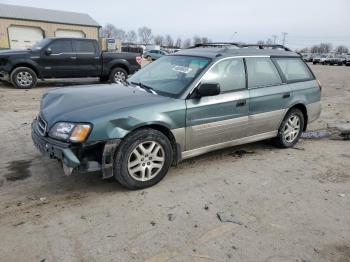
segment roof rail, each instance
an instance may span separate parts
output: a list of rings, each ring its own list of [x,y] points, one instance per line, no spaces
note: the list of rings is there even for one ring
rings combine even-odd
[[[241,47],[241,44],[233,42],[212,42],[208,43],[204,43],[196,44],[193,46],[187,48],[189,49],[203,47],[217,47],[234,46]]]
[[[283,45],[279,44],[242,44],[241,47],[258,47],[260,49],[264,49],[268,47],[271,47],[273,49],[284,49],[286,51],[291,51],[291,50]]]
[[[286,51],[291,51],[291,50],[283,45],[279,44],[247,44],[232,42],[214,42],[212,43],[203,43],[197,44],[188,48],[189,49],[197,48],[202,47],[218,47],[235,46],[239,48],[252,47],[256,47],[260,49],[270,48],[275,49],[282,49]]]

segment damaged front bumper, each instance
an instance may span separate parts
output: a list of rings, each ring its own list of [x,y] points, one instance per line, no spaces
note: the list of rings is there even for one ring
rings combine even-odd
[[[4,71],[0,71],[0,80],[3,81],[9,82],[10,80],[10,78],[9,73],[8,73]]]
[[[46,136],[41,135],[37,128],[36,120],[34,120],[32,124],[32,140],[37,149],[44,155],[46,155],[53,159],[57,159],[62,163],[64,172],[66,175],[70,175],[74,170],[80,172],[93,172],[102,171],[103,178],[108,178],[113,176],[114,164],[114,154],[120,142],[119,139],[101,142],[102,141],[91,143],[75,144],[56,140]]]

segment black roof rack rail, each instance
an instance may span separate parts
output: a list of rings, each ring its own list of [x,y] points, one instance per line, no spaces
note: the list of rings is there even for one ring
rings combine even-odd
[[[269,47],[271,47],[273,49],[279,49],[277,48],[284,49],[286,51],[291,51],[291,50],[283,45],[279,44],[242,44],[241,47],[258,47],[259,49],[263,49]]]
[[[279,44],[248,44],[232,42],[213,42],[211,43],[201,43],[187,48],[190,49],[202,47],[218,47],[235,46],[239,48],[252,47],[256,47],[260,49],[270,48],[275,49],[282,49],[286,51],[293,51],[283,45]]]
[[[187,48],[189,49],[203,47],[217,47],[234,46],[241,47],[241,44],[233,42],[212,42],[208,43],[204,43],[196,44],[193,46]]]

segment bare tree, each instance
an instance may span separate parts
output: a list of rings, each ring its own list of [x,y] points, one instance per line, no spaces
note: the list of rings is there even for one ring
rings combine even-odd
[[[188,38],[184,40],[182,46],[183,48],[187,48],[191,46],[191,40],[192,39]]]
[[[147,44],[151,44],[153,37],[151,28],[149,28],[145,26],[138,28],[138,33],[140,41],[144,44],[149,45]]]
[[[322,43],[319,45],[319,49],[321,50],[318,50],[322,53],[327,53],[331,51],[332,49],[332,44],[330,43]]]
[[[193,39],[193,43],[194,45],[202,43],[201,42],[201,38],[197,36],[194,36]]]
[[[115,38],[117,29],[113,24],[107,23],[106,25],[102,27],[100,31],[100,35],[103,37],[110,38]]]
[[[115,38],[119,39],[121,42],[125,42],[126,38],[126,34],[124,30],[117,28],[116,30],[116,34]]]
[[[270,38],[269,37],[266,41],[267,46],[268,45],[272,45],[273,44],[273,40]]]
[[[161,35],[156,35],[156,37],[155,35],[153,39],[154,43],[155,44],[161,46],[164,44],[164,37]]]
[[[179,48],[181,48],[182,43],[182,39],[179,37],[178,37],[175,43],[175,46]]]
[[[345,46],[344,45],[340,45],[334,50],[338,53],[342,53],[341,54],[345,53],[345,54],[349,53],[349,49]]]
[[[205,43],[203,44],[208,43],[210,42],[210,39],[207,37],[201,37],[201,43]]]
[[[305,47],[306,48],[302,48],[297,51],[300,53],[308,53],[309,52],[309,48]]]
[[[320,53],[320,49],[319,46],[315,45],[311,47],[310,50],[311,53]]]
[[[260,40],[256,42],[258,43],[256,44],[260,45],[264,45],[266,43],[262,40]]]
[[[137,41],[137,35],[135,31],[133,30],[129,30],[126,34],[126,38],[127,42],[132,43],[136,43]]]
[[[171,38],[171,35],[168,34],[167,36],[166,34],[165,41],[166,46],[171,47],[175,44],[174,43],[172,36]]]

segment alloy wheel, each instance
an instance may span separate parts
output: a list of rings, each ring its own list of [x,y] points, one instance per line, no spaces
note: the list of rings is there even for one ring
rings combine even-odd
[[[16,80],[19,86],[22,87],[29,87],[33,82],[33,77],[29,72],[23,71],[19,71],[16,76]]]
[[[285,140],[289,143],[292,143],[298,136],[301,130],[301,122],[299,116],[293,114],[290,117],[286,122],[283,128],[283,136]]]

